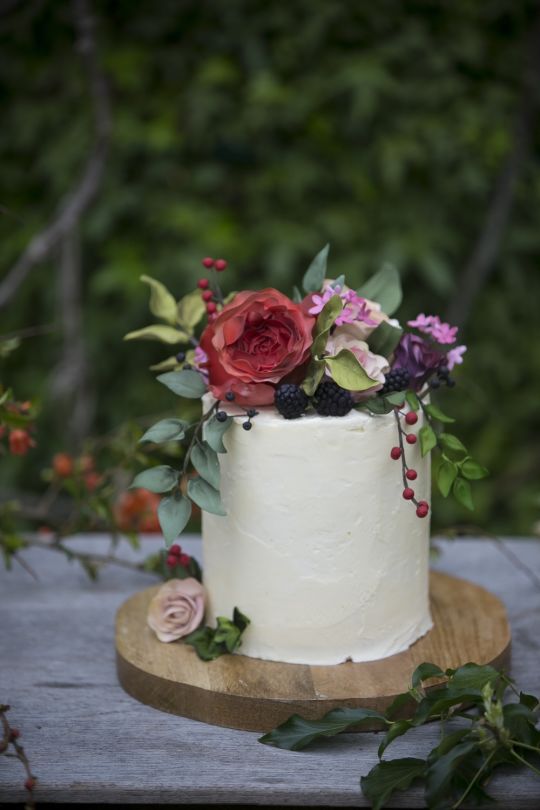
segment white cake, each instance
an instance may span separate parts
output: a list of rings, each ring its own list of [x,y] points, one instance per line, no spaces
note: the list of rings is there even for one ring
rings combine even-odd
[[[429,518],[419,519],[412,504],[404,500],[401,462],[390,459],[390,449],[398,443],[394,415],[374,416],[355,410],[343,417],[324,417],[314,414],[287,421],[271,407],[259,409],[251,431],[242,430],[242,420],[235,420],[223,439],[228,452],[220,455],[222,499],[228,515],[224,518],[203,512],[204,581],[209,597],[209,619],[231,615],[235,605],[251,619],[239,652],[252,657],[283,662],[324,665],[380,659],[405,650],[432,627],[428,595]],[[418,499],[430,500],[430,456],[422,458],[418,444],[406,446],[408,464],[419,472],[414,487]],[[414,432],[423,425],[421,415]]]

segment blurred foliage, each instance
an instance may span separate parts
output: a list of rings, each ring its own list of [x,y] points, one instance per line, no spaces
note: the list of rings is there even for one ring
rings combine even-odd
[[[273,285],[289,293],[314,254],[329,240],[332,275],[345,273],[350,284],[358,283],[387,259],[398,265],[406,288],[402,319],[423,311],[443,314],[450,299],[459,294],[457,279],[482,226],[501,166],[511,147],[513,127],[523,90],[527,35],[535,21],[537,3],[532,0],[494,0],[489,4],[463,0],[445,4],[432,0],[382,0],[376,4],[298,0],[294,3],[268,3],[261,0],[94,2],[100,51],[112,92],[113,136],[104,185],[82,225],[84,280],[84,332],[98,404],[93,433],[104,434],[125,419],[164,413],[176,404],[146,369],[164,357],[160,344],[124,344],[122,335],[147,323],[147,293],[138,277],[145,272],[163,281],[178,297],[194,286],[204,254],[228,258],[227,289]],[[540,199],[540,170],[534,148],[519,179],[514,209],[495,270],[475,304],[463,338],[471,346],[454,392],[445,392],[444,409],[459,417],[459,431],[473,455],[491,469],[492,477],[476,488],[475,524],[496,532],[530,533],[540,507],[539,377],[540,297],[538,210]],[[0,16],[2,119],[0,131],[0,268],[3,276],[32,236],[44,226],[82,168],[92,140],[92,114],[86,78],[75,50],[70,4],[45,0]],[[57,323],[56,332],[26,341],[17,353],[3,362],[2,373],[24,398],[39,392],[43,412],[35,453],[11,466],[19,486],[39,487],[36,469],[64,446],[64,427],[48,389],[61,340],[55,290],[56,262],[52,261],[36,268],[2,315],[2,334],[35,324]],[[470,520],[458,506],[439,500],[434,509],[438,528]]]

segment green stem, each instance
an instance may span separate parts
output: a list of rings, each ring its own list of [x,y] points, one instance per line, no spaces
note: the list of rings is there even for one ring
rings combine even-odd
[[[532,751],[539,756],[540,756],[540,748],[511,739],[509,742],[512,745],[516,745],[518,746],[526,749]]]
[[[452,806],[452,810],[457,810],[466,798],[481,775],[485,770],[496,752],[496,748],[485,760],[471,781],[468,785],[466,789],[457,802]]]
[[[511,747],[510,751],[513,756],[519,761],[539,776],[540,776],[540,771],[536,768],[530,763],[522,757]]]

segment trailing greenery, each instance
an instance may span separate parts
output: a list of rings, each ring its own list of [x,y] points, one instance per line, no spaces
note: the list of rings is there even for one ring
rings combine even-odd
[[[539,699],[516,690],[512,679],[494,668],[470,663],[456,669],[442,670],[432,663],[423,663],[413,672],[411,688],[397,697],[384,715],[373,710],[344,708],[332,710],[319,720],[305,720],[297,714],[260,739],[261,743],[298,752],[319,738],[332,737],[353,727],[361,728],[363,724],[378,724],[386,730],[378,750],[379,762],[360,781],[362,791],[375,810],[385,807],[396,791],[405,790],[415,782],[423,782],[426,806],[432,810],[456,809],[462,806],[477,806],[493,800],[484,789],[494,770],[499,766],[524,767],[540,777],[540,760]],[[433,720],[440,721],[440,741],[425,759],[415,758],[385,759],[384,754],[394,740]],[[508,689],[517,696],[517,702],[507,702]],[[437,678],[437,684],[428,689],[423,684]]]

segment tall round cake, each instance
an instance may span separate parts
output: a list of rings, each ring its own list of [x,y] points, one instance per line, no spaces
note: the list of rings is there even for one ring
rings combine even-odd
[[[219,455],[222,499],[227,515],[223,517],[203,512],[204,583],[209,597],[208,619],[231,615],[235,605],[252,620],[242,638],[241,654],[268,660],[324,665],[380,659],[406,649],[431,628],[428,587],[429,519],[420,520],[403,496],[403,481],[390,452],[396,441],[395,414],[374,415],[356,409],[341,417],[326,417],[311,413],[294,420],[286,420],[273,407],[261,408],[249,433],[235,420],[223,438],[228,453]],[[409,465],[419,473],[415,488],[418,498],[429,500],[430,462],[415,445],[407,447]],[[420,414],[417,429],[423,424]]]

